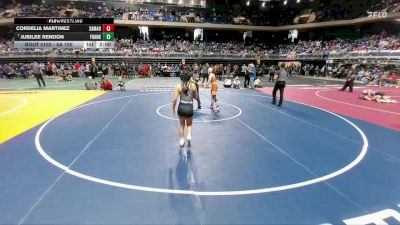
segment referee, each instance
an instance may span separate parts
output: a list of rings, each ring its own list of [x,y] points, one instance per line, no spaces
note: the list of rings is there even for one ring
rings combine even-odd
[[[346,81],[344,85],[344,86],[339,90],[344,91],[349,87],[349,92],[352,92],[353,90],[354,82],[356,75],[356,66],[352,66],[352,67],[348,72],[346,77]]]
[[[272,104],[275,104],[276,102],[276,93],[279,88],[280,94],[280,98],[278,106],[281,106],[283,101],[283,96],[286,80],[288,75],[288,71],[285,69],[285,65],[283,62],[280,67],[281,67],[279,71],[278,70],[278,75],[277,80],[274,87],[273,92],[273,99]]]
[[[44,87],[46,87],[46,86],[43,76],[43,72],[40,68],[40,65],[36,62],[35,61],[32,65],[32,72],[34,75],[34,76],[36,79],[39,86],[39,88],[41,88],[41,84],[40,81],[42,82]]]
[[[192,76],[191,81],[191,82],[195,84],[197,92],[197,103],[198,109],[201,109],[201,104],[199,90],[199,86],[198,81],[199,83],[199,78],[193,78]]]

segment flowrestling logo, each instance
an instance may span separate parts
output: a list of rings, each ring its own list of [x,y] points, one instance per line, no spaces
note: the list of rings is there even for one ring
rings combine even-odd
[[[344,224],[349,225],[386,225],[394,223],[398,224],[399,222],[400,224],[400,213],[398,209],[392,209],[388,208],[390,209],[385,209],[380,211],[357,217],[347,219],[343,220]],[[323,225],[333,225],[329,223],[323,223],[325,224],[320,224]],[[400,204],[397,206],[400,207]]]
[[[368,18],[386,18],[388,15],[388,13],[384,11],[380,12],[374,11],[376,12],[368,11],[367,10]]]

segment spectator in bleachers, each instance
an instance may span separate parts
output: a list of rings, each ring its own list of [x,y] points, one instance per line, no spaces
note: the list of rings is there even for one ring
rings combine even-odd
[[[58,74],[57,74],[59,77],[58,81],[72,81],[72,78],[67,69],[66,71],[64,67],[62,67],[62,68],[58,70]]]
[[[21,78],[28,78],[28,70],[25,65],[21,65],[21,68],[20,66],[19,71]]]

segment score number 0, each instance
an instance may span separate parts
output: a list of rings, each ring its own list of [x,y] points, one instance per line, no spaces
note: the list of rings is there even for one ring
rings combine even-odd
[[[103,24],[103,32],[114,32],[114,24]]]

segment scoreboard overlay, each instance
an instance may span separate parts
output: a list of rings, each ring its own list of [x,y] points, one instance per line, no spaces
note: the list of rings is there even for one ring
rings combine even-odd
[[[14,48],[20,49],[29,48],[93,48],[114,49],[114,18],[14,18]]]

